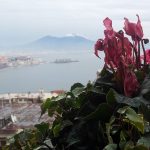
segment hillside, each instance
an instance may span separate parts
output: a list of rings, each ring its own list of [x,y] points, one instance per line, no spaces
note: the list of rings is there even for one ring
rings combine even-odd
[[[74,35],[71,35],[67,36],[60,37],[50,36],[45,36],[39,39],[27,44],[21,47],[24,49],[38,50],[42,49],[51,50],[88,50],[93,49],[93,46],[94,42],[88,39],[81,36]]]

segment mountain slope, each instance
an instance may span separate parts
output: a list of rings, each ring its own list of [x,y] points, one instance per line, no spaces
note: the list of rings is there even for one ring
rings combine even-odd
[[[31,50],[35,49],[36,51],[36,49],[40,50],[38,49],[54,50],[88,50],[93,49],[93,46],[94,42],[81,36],[73,35],[75,36],[67,36],[61,37],[47,36],[43,37],[37,40],[25,45],[24,48],[27,49],[33,49]]]

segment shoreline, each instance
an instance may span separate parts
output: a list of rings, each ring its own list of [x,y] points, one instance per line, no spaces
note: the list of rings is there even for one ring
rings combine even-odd
[[[54,92],[48,92],[41,91],[37,92],[32,92],[16,93],[10,93],[0,94],[0,106],[3,107],[13,104],[21,104],[36,103],[40,103],[44,101],[49,98],[54,97],[58,95],[58,93]]]

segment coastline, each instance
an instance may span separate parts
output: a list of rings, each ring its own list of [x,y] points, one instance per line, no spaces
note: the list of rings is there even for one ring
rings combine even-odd
[[[37,103],[42,102],[48,98],[49,98],[59,95],[55,92],[48,92],[40,91],[38,92],[32,92],[16,93],[8,93],[0,94],[0,107],[2,107],[13,104],[27,104],[28,102]]]

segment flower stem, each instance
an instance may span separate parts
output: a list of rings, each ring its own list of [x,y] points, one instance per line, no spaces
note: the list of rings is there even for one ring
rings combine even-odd
[[[138,68],[138,56],[136,47],[134,46],[134,42],[133,44],[133,50],[135,55],[136,65],[137,70]]]
[[[141,43],[143,51],[144,57],[144,71],[146,68],[146,56],[144,44],[142,39]]]
[[[140,42],[138,40],[138,65],[139,69],[141,66],[140,53]]]

